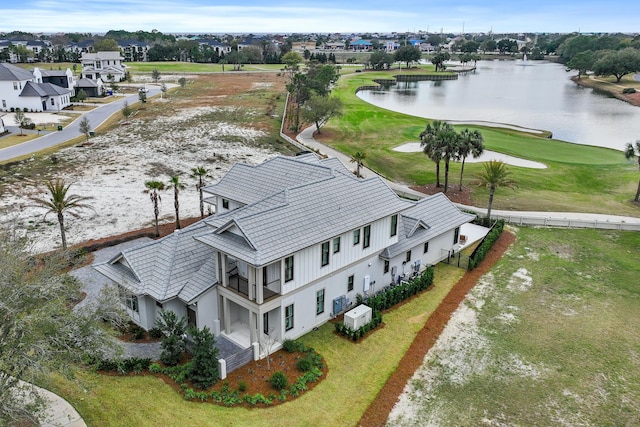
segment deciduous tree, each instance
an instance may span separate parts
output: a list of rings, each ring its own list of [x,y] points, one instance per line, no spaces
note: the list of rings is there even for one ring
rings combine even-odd
[[[70,307],[81,298],[81,283],[76,279],[61,272],[66,265],[64,254],[41,255],[36,261],[28,251],[30,242],[17,236],[8,230],[1,229],[0,237],[0,425],[25,425],[38,424],[47,404],[31,387],[21,391],[36,399],[35,404],[28,405],[19,393],[20,380],[32,383],[52,372],[71,374],[71,366],[87,357],[101,358],[112,351],[112,340],[101,328],[94,313],[89,310],[74,310]]]
[[[408,68],[411,62],[416,62],[420,60],[422,55],[420,49],[414,46],[410,45],[405,45],[397,49],[394,55],[394,59],[397,61],[406,63],[406,67]]]
[[[86,140],[88,142],[91,130],[91,127],[89,119],[85,116],[84,116],[79,123],[79,131],[86,136]]]
[[[302,112],[304,120],[315,123],[318,134],[320,130],[321,125],[325,123],[332,117],[338,116],[342,114],[342,103],[340,99],[336,97],[313,95],[306,103]]]

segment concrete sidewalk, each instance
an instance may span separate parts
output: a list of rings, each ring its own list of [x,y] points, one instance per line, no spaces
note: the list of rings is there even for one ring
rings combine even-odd
[[[50,391],[20,380],[20,387],[24,389],[33,388],[34,391],[47,402],[47,407],[43,418],[40,425],[46,427],[86,427],[86,424],[79,414],[66,400]],[[29,400],[29,396],[25,395],[24,398]],[[26,393],[24,390],[22,393]]]

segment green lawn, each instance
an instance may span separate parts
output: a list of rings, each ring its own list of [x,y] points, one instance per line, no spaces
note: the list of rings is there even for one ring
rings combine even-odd
[[[472,314],[454,343],[430,354],[427,364],[430,381],[414,380],[412,385],[417,418],[394,422],[393,425],[426,425],[434,421],[441,426],[470,425],[527,425],[546,426],[569,425],[637,425],[640,418],[640,286],[639,281],[640,233],[632,232],[522,228],[517,231],[517,241],[492,271],[472,292],[473,298],[465,303]]]
[[[364,411],[391,374],[428,317],[461,276],[464,271],[440,264],[436,269],[436,285],[418,297],[384,316],[385,326],[357,344],[336,335],[332,324],[326,324],[319,329],[304,336],[302,340],[306,345],[314,348],[324,357],[328,367],[328,376],[310,392],[291,402],[270,408],[249,410],[186,401],[168,385],[153,376],[120,377],[81,372],[74,383],[57,377],[52,389],[65,397],[81,414],[89,426],[120,426],[126,413],[126,425],[154,426],[211,425],[212,421],[217,425],[286,426],[355,425]]]
[[[517,191],[498,189],[494,205],[497,209],[535,210],[612,213],[640,216],[640,209],[629,202],[635,193],[638,178],[637,165],[625,159],[621,151],[569,143],[511,130],[471,126],[457,126],[458,130],[466,127],[480,130],[484,136],[486,149],[545,163],[549,168],[542,170],[510,166],[514,179],[520,184]],[[320,137],[324,142],[345,153],[365,151],[368,156],[364,163],[390,179],[412,185],[421,185],[435,182],[435,164],[420,153],[397,153],[392,149],[409,141],[417,141],[428,120],[394,112],[373,106],[358,99],[354,92],[360,86],[374,84],[373,78],[389,78],[398,71],[387,72],[356,73],[341,77],[334,92],[343,102],[345,107],[343,116],[332,120],[321,130],[325,135]],[[466,163],[465,168],[464,184],[468,184],[481,169],[482,165]],[[475,205],[486,206],[487,190],[473,186]],[[459,179],[460,163],[452,163],[449,181],[457,183]]]

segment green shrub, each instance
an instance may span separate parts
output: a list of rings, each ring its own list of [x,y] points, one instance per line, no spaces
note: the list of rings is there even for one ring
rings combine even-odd
[[[624,94],[631,94],[636,93],[636,89],[634,88],[624,88],[622,92]]]
[[[163,372],[163,368],[158,364],[157,363],[153,363],[149,366],[149,370],[151,373],[158,374]]]
[[[245,381],[241,380],[238,383],[238,391],[241,392],[245,392],[247,389],[247,385]]]
[[[275,372],[270,378],[269,381],[271,385],[274,389],[279,391],[284,389],[288,387],[288,380],[286,376],[282,371],[277,371],[279,372]]]
[[[219,351],[215,344],[215,338],[206,325],[201,331],[196,328],[189,329],[194,341],[193,356],[191,362],[191,366],[188,372],[188,376],[197,387],[202,388],[207,388],[216,383],[219,379],[218,364],[217,356]]]
[[[152,327],[148,332],[150,337],[156,339],[162,338],[163,336],[162,330],[156,327]]]
[[[303,372],[305,372],[309,371],[312,367],[313,366],[312,362],[309,358],[305,357],[300,359],[299,359],[296,364],[297,369]]]
[[[196,392],[191,388],[189,388],[185,390],[184,395],[184,399],[187,400],[194,400],[192,399],[196,398]]]
[[[295,352],[297,348],[296,342],[293,340],[289,339],[285,339],[282,344],[282,347],[286,352],[291,353]]]

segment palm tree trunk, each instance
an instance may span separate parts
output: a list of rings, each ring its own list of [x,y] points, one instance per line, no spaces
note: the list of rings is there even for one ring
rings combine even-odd
[[[179,192],[177,188],[178,187],[174,188],[174,204],[176,216],[176,224],[175,228],[176,230],[181,228],[179,214],[179,203],[178,194]]]
[[[640,182],[639,180],[638,187],[635,197],[634,201],[639,202],[640,200]]]
[[[437,188],[441,187],[440,182],[440,161],[437,161],[436,164],[436,186]]]
[[[158,221],[159,211],[157,194],[154,189],[153,201],[154,203],[155,227],[155,231],[156,237],[159,237],[160,235]]]
[[[60,228],[62,244],[62,247],[63,251],[67,251],[66,233],[65,235],[64,220],[63,214],[62,212],[58,212],[57,216]]]
[[[361,174],[360,176],[360,172],[361,164],[359,160],[357,163],[357,177],[360,178]]]
[[[463,157],[462,160],[461,171],[460,175],[459,190],[462,191],[462,182],[464,170],[465,163],[466,157]]]
[[[448,189],[448,184],[449,166],[450,161],[448,157],[446,160],[445,158],[445,176],[444,191],[445,195]]]
[[[488,222],[490,222],[491,216],[492,205],[495,191],[495,187],[493,185],[490,189],[489,196],[489,200],[487,212],[487,218]]]
[[[199,198],[201,218],[204,218],[204,210],[203,197],[202,184],[202,180],[200,177],[200,183],[198,188],[199,192]]]

